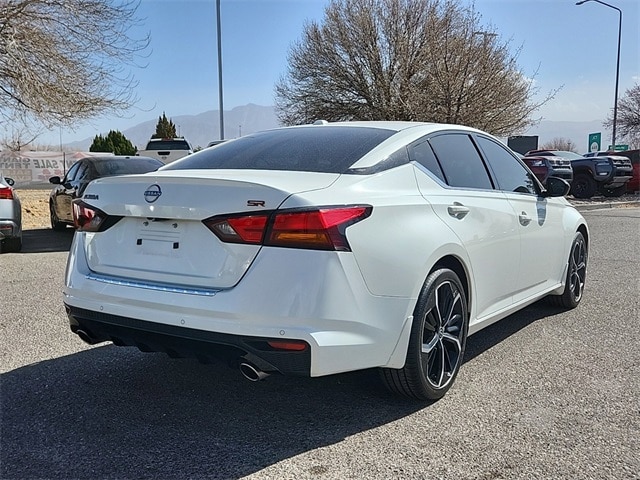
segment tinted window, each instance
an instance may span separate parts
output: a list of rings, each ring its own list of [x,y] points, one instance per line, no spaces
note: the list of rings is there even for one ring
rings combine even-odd
[[[416,161],[444,182],[445,178],[441,168],[437,161],[429,142],[425,140],[418,143],[412,144],[409,148],[410,156],[411,160]]]
[[[162,170],[205,169],[249,169],[344,173],[358,160],[376,146],[395,133],[395,131],[375,128],[324,126],[309,126],[272,130],[245,136],[183,158],[162,168]]]
[[[429,141],[433,149],[441,167],[447,184],[454,187],[461,187],[483,189],[492,189],[493,187],[485,166],[479,154],[469,136],[465,134],[445,134],[430,139]]]
[[[191,148],[188,142],[183,140],[164,140],[160,141],[152,141],[147,144],[146,150],[190,150]]]
[[[146,173],[157,170],[163,164],[160,162],[150,158],[137,158],[134,157],[126,159],[119,159],[115,158],[111,159],[104,159],[94,160],[93,164],[98,176],[110,176],[128,174]]]
[[[478,142],[489,164],[498,183],[497,187],[502,190],[512,192],[537,194],[534,184],[534,182],[529,173],[505,148],[492,140],[482,137],[477,137]]]
[[[80,167],[81,162],[77,162],[71,166],[66,175],[65,181],[67,182],[75,180],[77,174]]]

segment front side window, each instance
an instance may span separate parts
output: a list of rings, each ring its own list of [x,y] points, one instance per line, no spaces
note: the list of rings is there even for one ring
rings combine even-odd
[[[468,134],[445,134],[433,137],[429,141],[442,169],[447,184],[453,187],[465,188],[486,189],[492,190],[493,186],[483,161]]]
[[[520,164],[516,158],[512,155],[503,147],[494,141],[484,137],[477,137],[477,141],[485,156],[497,181],[497,188],[504,191],[520,193],[537,194],[535,183],[529,172]]]

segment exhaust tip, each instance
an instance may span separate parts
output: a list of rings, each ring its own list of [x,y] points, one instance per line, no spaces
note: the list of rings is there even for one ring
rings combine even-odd
[[[93,345],[99,342],[92,337],[89,333],[84,330],[80,329],[79,329],[74,332],[80,337],[81,340],[90,345]]]
[[[245,378],[253,382],[257,382],[262,380],[269,376],[269,374],[261,370],[255,366],[251,364],[246,362],[242,362],[239,366],[240,371]]]

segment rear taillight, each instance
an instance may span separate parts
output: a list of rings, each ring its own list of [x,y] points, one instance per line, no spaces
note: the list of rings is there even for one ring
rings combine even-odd
[[[372,210],[371,206],[357,206],[324,207],[311,209],[297,209],[267,212],[258,215],[250,214],[242,214],[220,217],[212,217],[203,221],[206,226],[223,242],[250,244],[295,248],[344,251],[351,251],[345,233],[347,227],[369,216]]]
[[[110,216],[99,209],[88,204],[82,201],[77,200],[73,202],[73,212],[74,226],[78,231],[93,232],[100,232],[109,228],[119,221],[123,217],[117,216]]]
[[[8,187],[0,187],[0,199],[8,200],[12,200],[14,197],[13,193],[13,189]]]

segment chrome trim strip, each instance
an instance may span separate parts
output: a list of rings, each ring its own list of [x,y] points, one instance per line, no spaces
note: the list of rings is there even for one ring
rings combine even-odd
[[[199,288],[194,288],[170,286],[161,284],[156,284],[148,282],[134,281],[99,275],[92,273],[88,273],[85,278],[89,280],[97,281],[102,283],[121,286],[146,289],[151,290],[172,293],[177,293],[190,295],[207,296],[214,296],[222,290]]]

